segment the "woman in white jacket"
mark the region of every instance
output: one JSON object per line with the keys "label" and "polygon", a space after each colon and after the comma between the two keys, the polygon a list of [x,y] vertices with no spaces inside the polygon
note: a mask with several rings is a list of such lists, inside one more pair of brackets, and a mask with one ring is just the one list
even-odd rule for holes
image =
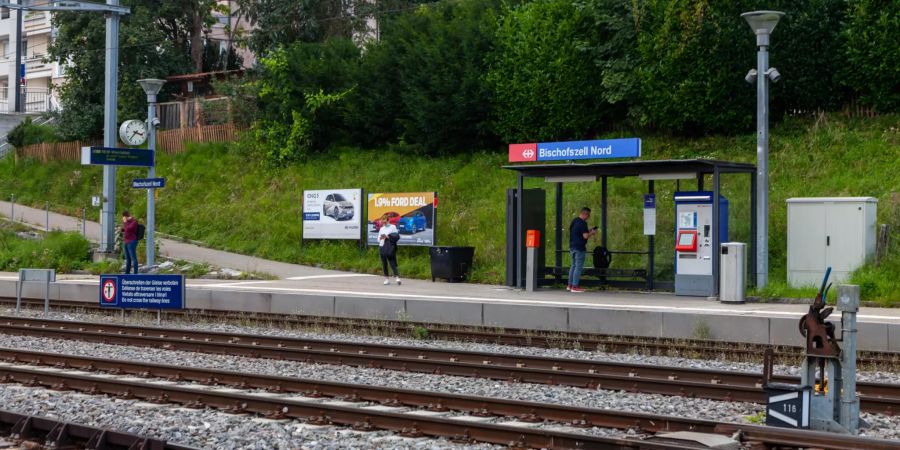
{"label": "woman in white jacket", "polygon": [[395,225],[391,224],[387,217],[382,217],[378,234],[379,244],[379,248],[383,271],[385,278],[383,285],[390,285],[390,280],[388,268],[389,263],[394,274],[396,283],[400,286],[401,282],[398,270],[396,254],[398,245],[397,244],[400,238],[398,230]]}

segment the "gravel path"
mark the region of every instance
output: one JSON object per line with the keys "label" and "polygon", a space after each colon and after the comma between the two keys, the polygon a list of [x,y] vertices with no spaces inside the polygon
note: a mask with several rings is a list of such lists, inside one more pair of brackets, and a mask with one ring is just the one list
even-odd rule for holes
{"label": "gravel path", "polygon": [[[436,340],[432,341],[401,338],[329,332],[315,332],[299,330],[288,330],[272,326],[244,326],[221,323],[170,321],[163,324],[164,328],[174,328],[291,337],[423,347],[485,352],[494,352],[508,354],[602,361],[702,369],[762,373],[762,364],[756,363],[697,359],[663,356],[651,356],[634,353],[612,353],[563,349],[548,349]],[[884,371],[878,372],[859,372],[858,381],[891,383],[900,383],[900,373]],[[111,316],[93,313],[51,313],[50,318],[54,319],[99,322],[109,321]],[[775,373],[800,376],[800,366],[775,365]],[[155,320],[127,317],[125,323],[149,326],[155,326]],[[34,310],[23,310],[23,315],[38,316],[42,311]],[[1,314],[13,314],[14,310],[8,309],[4,312],[0,309]]]}
{"label": "gravel path", "polygon": [[464,449],[485,450],[499,448],[488,444],[462,445],[439,439],[408,439],[383,431],[361,433],[345,428],[330,426],[314,426],[291,420],[274,421],[249,417],[245,415],[230,415],[211,410],[193,410],[169,406],[152,406],[133,400],[121,400],[100,396],[93,396],[24,387],[19,385],[0,385],[0,403],[6,409],[32,414],[61,418],[66,421],[80,423],[165,439],[171,442],[206,449],[417,449]]}

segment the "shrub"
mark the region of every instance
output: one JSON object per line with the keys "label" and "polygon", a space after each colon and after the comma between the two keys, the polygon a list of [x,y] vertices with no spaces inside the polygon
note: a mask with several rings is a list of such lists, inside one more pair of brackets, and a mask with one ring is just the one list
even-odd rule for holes
{"label": "shrub", "polygon": [[861,102],[883,112],[896,112],[900,107],[900,3],[895,0],[858,0],[848,3],[849,12],[846,25],[843,30],[843,34],[846,39],[845,61],[832,69],[840,68],[847,85],[857,93]]}
{"label": "shrub", "polygon": [[47,142],[58,142],[58,137],[55,128],[47,125],[41,125],[33,123],[31,117],[27,117],[25,120],[10,130],[7,136],[7,141],[15,147],[21,147],[29,145]]}
{"label": "shrub", "polygon": [[493,122],[496,132],[507,141],[542,141],[584,136],[601,123],[608,108],[603,95],[604,86],[591,53],[592,46],[598,43],[600,33],[592,17],[570,0],[552,0],[525,4],[506,9],[494,37],[495,45],[486,79],[493,92]]}

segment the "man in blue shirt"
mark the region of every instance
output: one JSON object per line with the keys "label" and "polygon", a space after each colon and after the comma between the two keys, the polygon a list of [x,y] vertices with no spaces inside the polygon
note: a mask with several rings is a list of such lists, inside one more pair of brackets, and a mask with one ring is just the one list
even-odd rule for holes
{"label": "man in blue shirt", "polygon": [[586,245],[589,238],[597,233],[597,226],[590,230],[587,222],[591,213],[590,207],[583,207],[580,212],[579,216],[573,219],[569,227],[570,237],[569,247],[572,261],[569,273],[567,290],[576,293],[585,292],[579,286],[580,277],[583,270],[585,258],[587,250]]}

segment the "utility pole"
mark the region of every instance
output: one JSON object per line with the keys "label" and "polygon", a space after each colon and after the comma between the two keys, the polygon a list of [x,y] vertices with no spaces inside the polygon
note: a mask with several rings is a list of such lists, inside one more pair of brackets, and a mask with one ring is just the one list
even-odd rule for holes
{"label": "utility pole", "polygon": [[[15,67],[14,71],[16,75],[14,83],[15,88],[14,101],[14,112],[23,112],[21,95],[22,91],[21,80],[23,76],[21,68],[22,66],[22,18],[23,10],[15,10],[16,18],[15,45],[16,50],[15,59]],[[21,4],[23,0],[18,0],[18,3]]]}
{"label": "utility pole", "polygon": [[[117,82],[119,14],[106,14],[106,35],[104,114],[104,147],[116,147],[117,115]],[[113,253],[115,240],[116,206],[116,166],[106,165],[103,168],[103,180],[100,252]],[[107,0],[107,5],[118,6],[118,0]]]}

